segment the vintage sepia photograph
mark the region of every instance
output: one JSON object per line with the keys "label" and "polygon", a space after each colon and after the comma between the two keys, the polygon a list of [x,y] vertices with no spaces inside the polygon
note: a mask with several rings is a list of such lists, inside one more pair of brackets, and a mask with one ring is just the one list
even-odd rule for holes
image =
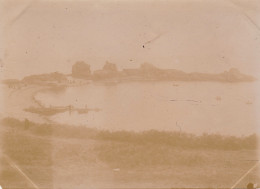
{"label": "vintage sepia photograph", "polygon": [[260,189],[259,145],[260,129],[260,0],[0,0],[0,189],[165,189],[212,188],[219,189]]}

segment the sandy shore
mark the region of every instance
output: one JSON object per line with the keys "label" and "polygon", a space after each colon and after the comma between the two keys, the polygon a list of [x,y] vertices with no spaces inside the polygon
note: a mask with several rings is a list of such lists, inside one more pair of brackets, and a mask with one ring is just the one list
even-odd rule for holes
{"label": "sandy shore", "polygon": [[1,113],[1,117],[11,117],[16,118],[20,120],[28,119],[29,120],[38,123],[43,123],[50,122],[50,121],[46,116],[42,116],[28,112],[24,111],[25,108],[34,107],[39,107],[42,105],[37,101],[36,101],[34,97],[38,92],[49,89],[51,87],[45,86],[41,86],[31,85],[17,89],[8,88],[6,85],[2,86],[3,105]]}

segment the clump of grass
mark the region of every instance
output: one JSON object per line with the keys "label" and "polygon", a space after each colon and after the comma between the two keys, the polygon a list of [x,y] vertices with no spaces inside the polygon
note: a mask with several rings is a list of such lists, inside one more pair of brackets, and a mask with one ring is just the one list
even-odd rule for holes
{"label": "clump of grass", "polygon": [[7,133],[2,136],[3,140],[3,152],[13,159],[14,159],[21,165],[30,165],[49,166],[51,163],[51,151],[52,149],[50,140],[46,140],[41,138],[20,134],[22,133],[9,133],[11,132]]}
{"label": "clump of grass", "polygon": [[192,166],[203,165],[207,163],[207,159],[203,153],[195,153],[190,151],[188,154],[181,150],[177,150],[169,146],[148,144],[140,145],[130,144],[118,143],[114,143],[99,145],[95,149],[100,160],[108,163],[112,167],[133,168],[137,167],[140,168],[144,167],[169,166]]}
{"label": "clump of grass", "polygon": [[253,134],[248,136],[239,137],[233,136],[226,136],[218,134],[205,134],[198,136],[193,134],[174,132],[159,131],[153,130],[141,132],[117,131],[113,132],[107,131],[99,131],[97,135],[98,139],[111,141],[131,143],[138,144],[155,144],[168,145],[173,147],[177,147],[189,149],[210,149],[231,150],[239,150],[244,149],[253,150],[257,148],[257,135]]}
{"label": "clump of grass", "polygon": [[93,129],[82,126],[63,125],[61,124],[53,124],[43,123],[45,124],[36,123],[32,122],[27,119],[23,121],[13,118],[3,118],[1,122],[3,126],[9,127],[15,130],[18,130],[22,131],[41,136],[63,137],[66,138],[79,138],[77,139],[93,138],[96,134],[97,133],[96,129]]}
{"label": "clump of grass", "polygon": [[89,128],[82,126],[61,125],[57,124],[42,124],[34,123],[28,120],[21,121],[13,118],[6,118],[2,120],[2,125],[17,129],[24,130],[33,134],[44,136],[48,136],[69,138],[86,139],[90,139],[123,143],[138,145],[145,145],[149,144],[154,145],[168,145],[172,147],[186,149],[205,149],[228,150],[253,150],[257,149],[257,144],[258,136],[255,134],[244,136],[239,137],[235,136],[228,136],[217,134],[204,134],[197,136],[197,135],[181,132],[183,133],[172,131],[161,131],[153,130],[141,132],[119,131],[106,131]]}

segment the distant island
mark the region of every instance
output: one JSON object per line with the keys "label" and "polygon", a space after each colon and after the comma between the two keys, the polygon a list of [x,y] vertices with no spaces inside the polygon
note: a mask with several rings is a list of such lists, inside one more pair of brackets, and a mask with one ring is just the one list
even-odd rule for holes
{"label": "distant island", "polygon": [[4,80],[3,83],[7,84],[11,87],[21,83],[26,84],[47,84],[51,85],[73,83],[80,81],[80,83],[84,83],[87,81],[98,81],[111,82],[136,81],[204,81],[227,82],[251,82],[256,80],[256,78],[252,76],[241,73],[238,69],[234,68],[224,72],[216,74],[206,73],[193,72],[189,73],[179,70],[175,69],[164,69],[158,68],[153,65],[149,63],[145,63],[141,64],[139,68],[133,69],[128,69],[118,70],[116,64],[106,62],[102,69],[96,70],[92,72],[89,65],[82,61],[80,61],[75,63],[72,67],[72,74],[65,74],[56,72],[52,73],[26,76],[21,80],[12,79]]}
{"label": "distant island", "polygon": [[[88,75],[88,79],[99,80],[114,79],[120,81],[208,81],[231,82],[248,82],[257,80],[253,76],[242,74],[237,68],[232,68],[228,71],[223,72],[218,74],[202,73],[195,72],[189,73],[180,70],[174,69],[160,69],[149,63],[145,63],[141,64],[139,68],[135,69],[123,69],[122,71],[118,71],[116,65],[108,62],[106,62],[103,69],[94,71],[93,74]],[[76,71],[71,73],[73,77],[85,78],[81,75],[81,71],[77,72]],[[73,66],[80,65],[86,65],[82,62],[78,62]]]}

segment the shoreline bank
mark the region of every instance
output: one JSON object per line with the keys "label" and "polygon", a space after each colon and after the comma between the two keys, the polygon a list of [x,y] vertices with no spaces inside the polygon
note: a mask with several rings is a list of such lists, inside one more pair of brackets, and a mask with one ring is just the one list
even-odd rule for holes
{"label": "shoreline bank", "polygon": [[8,88],[8,86],[3,86],[3,97],[4,101],[2,113],[2,117],[13,117],[22,120],[29,119],[27,120],[33,121],[39,123],[52,123],[52,122],[48,117],[34,114],[24,111],[24,109],[31,107],[43,107],[43,104],[34,97],[38,94],[38,93],[44,91],[49,90],[52,88],[48,86],[40,86],[31,85],[17,89]]}

